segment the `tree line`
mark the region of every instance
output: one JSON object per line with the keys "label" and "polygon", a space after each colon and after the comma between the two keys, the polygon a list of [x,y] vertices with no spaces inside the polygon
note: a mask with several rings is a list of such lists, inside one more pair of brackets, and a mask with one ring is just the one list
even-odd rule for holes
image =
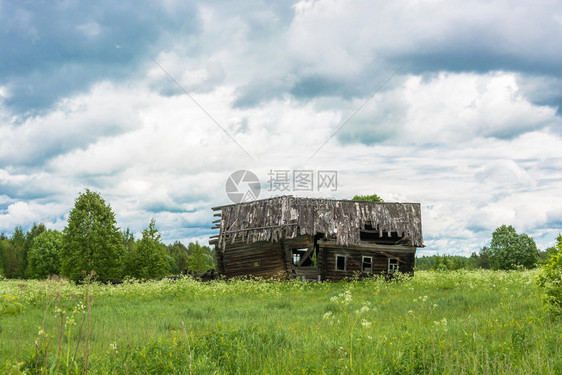
{"label": "tree line", "polygon": [[169,245],[163,244],[155,220],[151,220],[147,228],[143,229],[141,238],[135,239],[129,228],[123,231],[117,227],[114,213],[98,192],[87,190],[76,198],[74,208],[70,211],[67,225],[62,232],[54,229],[47,229],[44,224],[34,224],[27,233],[20,226],[16,227],[11,237],[0,234],[0,275],[9,278],[31,278],[42,279],[52,275],[60,275],[76,281],[93,271],[103,280],[110,280],[127,278],[148,279],[189,272],[199,273],[215,267],[215,257],[214,250],[197,242],[185,245],[179,241]]}
{"label": "tree line", "polygon": [[493,232],[490,246],[484,246],[478,253],[473,252],[470,257],[447,255],[424,256],[416,259],[416,269],[421,270],[427,270],[431,269],[438,270],[475,269],[479,268],[484,269],[508,270],[520,268],[533,268],[545,264],[551,255],[557,251],[556,247],[549,248],[544,251],[539,251],[532,237],[524,233],[518,234],[513,226],[502,225]]}

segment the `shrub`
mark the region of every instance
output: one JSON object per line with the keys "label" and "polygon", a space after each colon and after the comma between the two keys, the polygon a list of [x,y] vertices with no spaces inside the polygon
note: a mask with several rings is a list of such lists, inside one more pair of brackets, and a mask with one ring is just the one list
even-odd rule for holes
{"label": "shrub", "polygon": [[538,276],[538,285],[545,287],[546,293],[546,298],[547,306],[555,312],[558,313],[562,313],[562,235],[557,236],[556,252],[553,253],[547,261],[547,263],[543,266],[542,271]]}

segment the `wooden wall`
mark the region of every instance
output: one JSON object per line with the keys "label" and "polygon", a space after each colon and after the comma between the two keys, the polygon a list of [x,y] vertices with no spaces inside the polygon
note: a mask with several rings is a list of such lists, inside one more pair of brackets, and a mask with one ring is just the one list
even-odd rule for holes
{"label": "wooden wall", "polygon": [[272,276],[282,276],[286,275],[285,254],[281,241],[277,241],[273,242],[265,241],[250,243],[245,243],[240,241],[232,244],[228,244],[223,254],[217,255],[217,260],[219,264],[219,268],[226,277],[251,276],[263,277]]}
{"label": "wooden wall", "polygon": [[[372,274],[378,274],[387,273],[388,269],[388,259],[387,255],[370,250],[350,249],[344,247],[320,245],[319,256],[322,260],[321,275],[323,280],[338,281],[347,278],[351,278],[358,273],[362,276],[369,276],[369,274],[363,273],[361,268],[363,255],[372,257]],[[413,269],[415,258],[415,253],[399,253],[386,251],[386,253],[400,259],[399,264],[399,271],[403,273],[413,273]],[[346,271],[336,270],[336,255],[342,255],[346,256]]]}
{"label": "wooden wall", "polygon": [[[314,246],[314,237],[306,235],[292,239],[277,241],[263,241],[251,243],[240,241],[228,243],[224,252],[217,251],[218,270],[228,278],[243,276],[272,277],[295,277],[294,267],[292,263],[291,249],[302,248],[309,248]],[[393,252],[391,248],[382,252],[371,249],[364,249],[357,247],[338,246],[335,242],[319,244],[316,258],[318,270],[322,280],[337,281],[347,278],[351,278],[358,273],[365,277],[370,275],[361,272],[362,260],[363,255],[372,257],[372,274],[388,273],[388,255],[399,258],[399,271],[403,273],[414,273],[415,252]],[[346,255],[346,271],[336,270],[336,255]]]}

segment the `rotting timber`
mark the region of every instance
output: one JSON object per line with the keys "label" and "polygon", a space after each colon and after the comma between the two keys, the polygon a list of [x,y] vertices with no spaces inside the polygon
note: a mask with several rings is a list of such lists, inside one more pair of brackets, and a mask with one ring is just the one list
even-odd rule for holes
{"label": "rotting timber", "polygon": [[282,196],[273,198],[223,206],[213,208],[216,218],[213,229],[219,229],[219,234],[211,238],[210,244],[215,246],[218,271],[227,277],[247,276],[293,278],[308,280],[340,280],[358,275],[363,277],[375,274],[391,274],[398,272],[413,274],[416,248],[423,247],[420,203],[384,203],[360,201],[321,199]]}

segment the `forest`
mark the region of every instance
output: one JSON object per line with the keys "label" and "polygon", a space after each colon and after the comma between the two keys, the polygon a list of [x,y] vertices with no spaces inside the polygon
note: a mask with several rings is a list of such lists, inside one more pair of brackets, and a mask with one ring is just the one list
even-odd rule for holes
{"label": "forest", "polygon": [[0,276],[10,279],[44,279],[52,275],[64,276],[77,281],[83,278],[83,271],[88,273],[95,269],[100,280],[120,280],[128,278],[143,279],[160,278],[169,275],[177,275],[189,273],[201,273],[215,266],[214,250],[197,242],[186,245],[179,241],[166,245],[162,241],[156,222],[153,218],[139,237],[135,239],[129,228],[121,231],[116,225],[115,214],[98,193],[87,190],[76,199],[75,206],[69,214],[68,224],[62,232],[54,229],[47,229],[44,224],[34,224],[26,233],[21,226],[16,227],[10,237],[0,233]]}

